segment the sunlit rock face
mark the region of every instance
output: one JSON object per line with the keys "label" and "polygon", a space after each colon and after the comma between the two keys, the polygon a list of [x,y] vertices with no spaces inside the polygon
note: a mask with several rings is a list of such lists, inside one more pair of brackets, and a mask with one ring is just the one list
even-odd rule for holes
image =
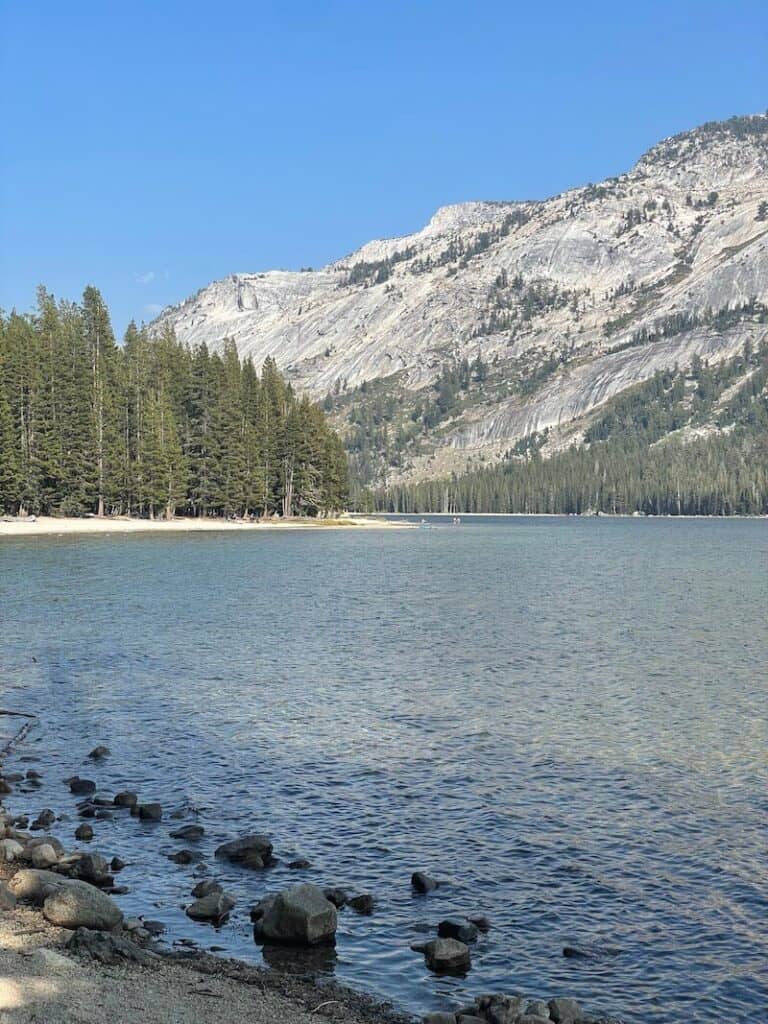
{"label": "sunlit rock face", "polygon": [[[205,287],[193,297],[161,314],[152,329],[172,326],[182,342],[217,349],[233,337],[242,356],[251,356],[257,365],[271,355],[296,386],[317,398],[387,378],[415,397],[433,384],[443,364],[480,355],[492,369],[496,385],[471,401],[432,438],[433,451],[453,452],[457,468],[468,451],[493,457],[530,431],[564,425],[662,367],[689,362],[695,353],[714,360],[734,353],[748,337],[756,341],[766,329],[747,316],[722,328],[706,323],[676,334],[667,327],[675,314],[705,314],[768,299],[768,116],[756,116],[703,126],[655,145],[627,174],[538,202],[471,202],[440,208],[423,230],[401,238],[369,242],[352,254],[318,271],[235,274]],[[562,366],[529,389],[512,387],[554,354],[563,354]],[[429,470],[416,459],[407,471],[414,478]],[[637,342],[641,329],[651,332],[651,340]]]}

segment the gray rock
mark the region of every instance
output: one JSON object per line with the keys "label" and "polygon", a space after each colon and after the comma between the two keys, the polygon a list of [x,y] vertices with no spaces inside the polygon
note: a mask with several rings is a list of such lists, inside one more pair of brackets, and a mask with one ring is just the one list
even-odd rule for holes
{"label": "gray rock", "polygon": [[77,776],[68,781],[70,790],[74,795],[80,795],[84,796],[93,794],[96,790],[96,784],[92,780],[84,779]]}
{"label": "gray rock", "polygon": [[551,1019],[557,1024],[576,1024],[583,1020],[583,1013],[578,1003],[575,999],[568,997],[556,997],[548,1001],[548,1006]]}
{"label": "gray rock", "polygon": [[59,890],[67,884],[67,880],[60,875],[50,871],[37,869],[24,869],[17,872],[9,881],[8,887],[18,900],[40,906],[50,894]]}
{"label": "gray rock", "polygon": [[426,943],[424,949],[425,960],[428,968],[436,973],[464,973],[471,968],[470,949],[463,943],[451,938],[439,938]]}
{"label": "gray rock", "polygon": [[95,818],[98,820],[110,820],[113,818],[113,814],[111,811],[101,808],[95,812]]}
{"label": "gray rock", "polygon": [[162,818],[162,807],[160,803],[154,802],[139,805],[138,810],[138,815],[141,820],[154,821],[160,821]]}
{"label": "gray rock", "polygon": [[88,755],[88,757],[93,760],[100,760],[110,755],[111,753],[110,749],[104,745],[97,745]]}
{"label": "gray rock", "polygon": [[123,915],[111,898],[85,881],[68,881],[59,889],[48,896],[43,903],[43,914],[48,921],[57,926],[75,929],[81,927],[96,930],[109,930],[117,926],[122,920]]}
{"label": "gray rock", "polygon": [[119,872],[126,866],[124,861],[123,861],[118,857],[116,856],[111,859],[109,867],[112,872]]}
{"label": "gray rock", "polygon": [[422,893],[427,893],[437,889],[439,885],[438,881],[424,873],[417,871],[412,874],[411,879],[412,888],[417,892]]}
{"label": "gray rock", "polygon": [[170,838],[193,842],[201,839],[205,831],[203,827],[199,825],[187,825],[170,833]]}
{"label": "gray rock", "polygon": [[217,893],[223,892],[222,886],[217,882],[209,879],[199,882],[192,890],[191,895],[198,899]]}
{"label": "gray rock", "polygon": [[330,887],[322,889],[324,896],[338,909],[343,908],[347,903],[349,898],[346,891],[337,887]]}
{"label": "gray rock", "polygon": [[115,806],[128,807],[132,807],[136,806],[138,802],[138,798],[136,793],[131,791],[122,791],[116,794],[113,801]]}
{"label": "gray rock", "polygon": [[102,885],[111,884],[112,880],[109,874],[109,869],[106,859],[98,853],[74,853],[59,863],[59,870],[65,873],[69,878],[84,881],[96,885]]}
{"label": "gray rock", "polygon": [[53,810],[49,809],[43,809],[37,816],[30,827],[34,831],[38,831],[49,828],[56,821],[56,816]]}
{"label": "gray rock", "polygon": [[447,1012],[432,1012],[423,1017],[423,1024],[456,1024],[457,1019],[455,1014]]}
{"label": "gray rock", "polygon": [[11,838],[0,839],[0,863],[5,862],[12,862],[19,859],[23,855],[25,847],[17,841]]}
{"label": "gray rock", "polygon": [[51,844],[41,844],[32,848],[30,852],[30,859],[31,863],[34,868],[47,869],[53,867],[58,863],[59,857]]}
{"label": "gray rock", "polygon": [[515,1024],[547,1024],[550,1020],[550,1016],[542,1017],[542,1016],[525,1013],[520,1015],[516,1019]]}
{"label": "gray rock", "polygon": [[17,900],[14,894],[5,883],[0,882],[0,911],[14,910]]}
{"label": "gray rock", "polygon": [[295,870],[308,869],[312,867],[311,862],[305,858],[297,858],[287,864],[288,869]]}
{"label": "gray rock", "polygon": [[186,908],[186,915],[195,920],[218,922],[227,916],[235,904],[235,899],[223,892],[214,892],[196,900]]}
{"label": "gray rock", "polygon": [[75,832],[75,838],[79,841],[89,841],[93,839],[94,833],[92,826],[84,823],[77,828]]}
{"label": "gray rock", "polygon": [[478,928],[472,923],[468,919],[455,917],[442,920],[438,925],[438,936],[444,938],[453,938],[465,943],[475,942],[478,937]]}
{"label": "gray rock", "polygon": [[543,1018],[545,1020],[550,1018],[550,1014],[548,1004],[542,1000],[535,1000],[529,1002],[526,1007],[525,1012],[526,1015]]}
{"label": "gray rock", "polygon": [[458,1014],[456,1018],[457,1024],[487,1024],[486,1020],[473,1014]]}
{"label": "gray rock", "polygon": [[142,927],[151,936],[156,937],[162,934],[166,931],[166,927],[163,922],[156,920],[144,920]]}
{"label": "gray rock", "polygon": [[87,957],[107,965],[112,965],[127,962],[149,965],[156,961],[156,956],[138,946],[127,937],[103,931],[95,931],[79,927],[68,940],[67,948],[81,956]]}
{"label": "gray rock", "polygon": [[334,942],[337,925],[337,909],[325,896],[321,889],[311,884],[306,883],[294,886],[276,895],[266,906],[262,915],[256,922],[257,937],[264,941],[303,946],[310,946]]}
{"label": "gray rock", "polygon": [[523,999],[519,996],[512,996],[501,994],[493,994],[480,997],[477,1002],[478,1007],[489,1024],[515,1024],[517,1016],[522,1013]]}
{"label": "gray rock", "polygon": [[199,854],[196,854],[194,851],[183,849],[168,855],[168,859],[178,864],[184,865],[188,865],[200,859]]}
{"label": "gray rock", "polygon": [[249,867],[259,868],[265,866],[272,857],[273,845],[265,835],[248,835],[221,845],[215,850],[215,856]]}
{"label": "gray rock", "polygon": [[369,915],[373,912],[375,905],[375,901],[373,896],[369,894],[360,894],[349,899],[348,904],[353,910],[362,915]]}

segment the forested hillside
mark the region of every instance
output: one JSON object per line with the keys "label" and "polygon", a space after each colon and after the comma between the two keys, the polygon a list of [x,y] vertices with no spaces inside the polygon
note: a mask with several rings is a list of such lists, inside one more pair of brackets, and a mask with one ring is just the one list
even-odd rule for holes
{"label": "forested hillside", "polygon": [[690,368],[659,371],[647,382],[630,389],[608,403],[585,424],[579,444],[545,458],[541,455],[548,442],[548,432],[532,434],[515,445],[502,463],[467,474],[380,490],[367,501],[378,510],[405,512],[471,512],[583,514],[588,512],[703,515],[768,514],[768,340],[755,351],[748,343],[741,354],[711,367],[697,357]]}
{"label": "forested hillside", "polygon": [[116,344],[107,309],[98,290],[88,287],[80,304],[58,302],[41,288],[35,315],[0,315],[0,510],[8,514],[123,514],[170,517],[177,513],[199,516],[316,515],[343,508],[347,501],[347,462],[340,440],[327,425],[322,410],[305,398],[298,398],[280,375],[273,360],[267,358],[259,374],[250,359],[241,362],[233,342],[212,355],[203,344],[192,349],[177,342],[170,328],[154,338],[131,323],[121,347]]}

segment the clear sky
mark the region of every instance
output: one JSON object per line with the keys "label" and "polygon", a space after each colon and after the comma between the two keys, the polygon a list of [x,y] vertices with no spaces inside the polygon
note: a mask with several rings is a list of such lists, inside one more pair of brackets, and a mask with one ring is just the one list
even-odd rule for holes
{"label": "clear sky", "polygon": [[533,3],[433,0],[261,2],[257,0],[0,0],[0,308],[30,308],[39,282],[61,297],[78,298],[87,282],[102,288],[120,332],[131,317],[141,320],[228,273],[322,265],[374,237],[399,235],[421,227],[439,205],[463,200],[537,198],[624,171],[658,139],[705,121],[768,108],[768,3],[764,0],[627,0]]}

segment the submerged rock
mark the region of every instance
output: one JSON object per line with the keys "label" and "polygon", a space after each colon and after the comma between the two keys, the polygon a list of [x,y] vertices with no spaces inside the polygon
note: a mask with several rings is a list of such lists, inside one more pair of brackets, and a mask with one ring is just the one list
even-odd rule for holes
{"label": "submerged rock", "polygon": [[437,889],[439,885],[438,881],[423,872],[417,871],[412,874],[411,879],[411,886],[417,892],[424,894]]}
{"label": "submerged rock", "polygon": [[375,901],[373,896],[369,894],[360,894],[349,899],[348,904],[351,909],[362,915],[369,915],[373,912],[375,905]]}
{"label": "submerged rock", "polygon": [[346,891],[337,887],[330,887],[322,889],[324,896],[338,909],[344,908],[348,901],[348,895]]}
{"label": "submerged rock", "polygon": [[115,806],[126,807],[133,807],[137,805],[138,801],[138,797],[136,793],[132,791],[121,791],[115,795],[113,802]]}
{"label": "submerged rock", "polygon": [[75,838],[79,841],[89,841],[93,839],[94,835],[93,827],[87,824],[82,824],[75,830]]}
{"label": "submerged rock", "polygon": [[75,795],[81,795],[85,796],[95,793],[97,787],[95,782],[91,780],[85,779],[76,776],[69,780],[69,787],[71,792]]}
{"label": "submerged rock", "polygon": [[110,749],[104,745],[97,745],[88,755],[88,757],[93,760],[100,760],[110,755],[111,753]]}
{"label": "submerged rock", "polygon": [[224,892],[213,892],[196,900],[186,908],[186,913],[191,919],[216,922],[223,920],[235,905],[235,899]]}
{"label": "submerged rock", "polygon": [[293,870],[309,869],[313,866],[307,858],[297,858],[287,864],[288,869]]}
{"label": "submerged rock", "polygon": [[470,950],[464,943],[452,938],[439,938],[424,944],[424,955],[428,968],[436,973],[464,973],[471,968]]}
{"label": "submerged rock", "polygon": [[319,887],[306,883],[294,886],[265,900],[262,905],[263,912],[256,921],[255,936],[261,941],[303,946],[310,946],[334,942],[337,925],[337,909],[326,897]]}
{"label": "submerged rock", "polygon": [[150,803],[144,804],[138,806],[138,815],[141,820],[154,821],[160,821],[162,818],[162,807],[160,803],[154,802]]}
{"label": "submerged rock", "polygon": [[246,867],[261,868],[267,865],[271,861],[273,848],[271,841],[264,835],[257,834],[244,836],[238,839],[220,845],[215,852],[215,856],[240,864]]}
{"label": "submerged rock", "polygon": [[188,825],[169,833],[171,838],[186,841],[196,841],[202,838],[205,831],[203,827],[199,825]]}
{"label": "submerged rock", "polygon": [[478,937],[478,929],[476,925],[464,918],[455,917],[442,920],[438,925],[438,936],[442,938],[454,938],[464,943],[468,943],[476,941]]}

